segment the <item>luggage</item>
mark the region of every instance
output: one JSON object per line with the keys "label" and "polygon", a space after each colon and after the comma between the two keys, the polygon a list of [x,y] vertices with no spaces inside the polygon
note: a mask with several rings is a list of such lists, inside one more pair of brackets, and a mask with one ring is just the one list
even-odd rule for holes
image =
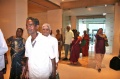
{"label": "luggage", "polygon": [[115,70],[120,70],[120,58],[116,56],[114,57],[110,60],[110,62],[109,67]]}

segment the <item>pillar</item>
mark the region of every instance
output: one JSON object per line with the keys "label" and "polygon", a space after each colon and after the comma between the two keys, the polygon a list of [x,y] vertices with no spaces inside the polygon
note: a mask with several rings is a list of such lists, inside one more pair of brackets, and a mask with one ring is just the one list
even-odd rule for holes
{"label": "pillar", "polygon": [[120,4],[119,6],[117,2],[115,5],[115,13],[114,17],[115,15],[114,22],[114,33],[113,46],[113,53],[114,55],[118,55],[120,48]]}
{"label": "pillar", "polygon": [[28,11],[27,8],[28,8],[27,5],[27,3],[28,5],[27,0],[0,0],[0,27],[3,32],[3,33],[6,39],[7,38],[11,36],[16,34],[16,29],[19,27],[24,29],[24,32],[23,37],[27,38],[26,24],[27,12]]}

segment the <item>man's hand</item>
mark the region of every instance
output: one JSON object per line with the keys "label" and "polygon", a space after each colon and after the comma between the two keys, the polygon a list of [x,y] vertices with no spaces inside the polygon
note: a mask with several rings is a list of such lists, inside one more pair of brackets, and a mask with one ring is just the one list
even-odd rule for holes
{"label": "man's hand", "polygon": [[27,71],[26,70],[25,79],[29,79],[29,72]]}
{"label": "man's hand", "polygon": [[50,79],[56,79],[56,73],[54,72],[53,71],[50,77]]}

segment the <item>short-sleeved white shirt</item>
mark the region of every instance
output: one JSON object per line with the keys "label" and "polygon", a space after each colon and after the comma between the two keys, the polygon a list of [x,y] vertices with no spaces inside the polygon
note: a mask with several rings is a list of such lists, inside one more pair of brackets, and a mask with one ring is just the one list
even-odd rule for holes
{"label": "short-sleeved white shirt", "polygon": [[57,64],[59,60],[58,47],[58,40],[54,37],[50,35],[48,37],[49,41],[50,40],[53,50],[53,51],[55,55],[56,62]]}
{"label": "short-sleeved white shirt", "polygon": [[8,48],[5,40],[2,32],[0,28],[0,72],[3,68],[5,68],[4,53],[5,54],[8,50]]}
{"label": "short-sleeved white shirt", "polygon": [[40,33],[38,31],[38,36],[34,39],[33,44],[34,42],[34,46],[32,46],[31,40],[31,36],[29,36],[26,42],[25,49],[26,47],[25,56],[28,57],[28,61],[29,75],[30,79],[48,79],[52,71],[52,68],[51,59],[55,58],[55,56],[53,52],[53,50],[50,43],[49,44],[48,38],[44,36]]}
{"label": "short-sleeved white shirt", "polygon": [[73,30],[69,30],[69,33],[67,30],[65,33],[65,44],[71,45],[69,44],[71,43],[74,36],[73,32],[71,31]]}

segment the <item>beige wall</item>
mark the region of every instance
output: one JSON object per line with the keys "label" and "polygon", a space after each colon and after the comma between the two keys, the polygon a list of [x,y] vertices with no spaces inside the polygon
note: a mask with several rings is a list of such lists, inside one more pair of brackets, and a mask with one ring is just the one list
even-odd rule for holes
{"label": "beige wall", "polygon": [[[27,0],[16,0],[16,15],[15,13],[16,17],[16,28],[19,28],[20,27],[24,29],[24,32],[23,37],[25,38],[29,37],[28,36],[26,28],[26,19],[28,15],[28,11],[27,8],[28,10],[27,4]],[[22,6],[21,7],[21,5],[22,5]]]}
{"label": "beige wall", "polygon": [[24,37],[27,37],[27,35],[25,27],[25,22],[27,15],[27,0],[0,0],[0,27],[2,30],[4,34],[5,38],[7,38],[13,35],[15,35],[16,30],[18,27],[22,27],[25,31]]}
{"label": "beige wall", "polygon": [[116,2],[115,9],[115,13],[114,17],[115,15],[114,22],[114,29],[113,27],[114,32],[113,45],[113,54],[118,55],[120,47],[120,4],[119,6]]}
{"label": "beige wall", "polygon": [[62,9],[58,9],[56,10],[51,10],[47,12],[48,17],[47,20],[48,18],[48,23],[50,23],[54,36],[56,33],[56,29],[60,29],[61,31],[62,27]]}
{"label": "beige wall", "polygon": [[15,9],[15,0],[9,1],[11,0],[0,0],[0,27],[3,32],[3,33],[5,37],[6,38],[12,35],[15,35],[16,23],[16,17],[15,14],[16,16],[15,12],[16,14]]}
{"label": "beige wall", "polygon": [[62,27],[62,10],[61,9],[57,9],[55,10],[51,10],[46,12],[31,14],[29,14],[29,16],[34,17],[39,19],[40,23],[40,28],[39,30],[41,33],[42,29],[41,31],[41,26],[45,23],[49,23],[50,24],[54,35],[56,34],[56,29],[60,29],[61,31]]}
{"label": "beige wall", "polygon": [[39,13],[29,14],[29,17],[33,17],[39,19],[40,24],[39,31],[41,32],[42,31],[41,27],[43,24],[48,22],[47,19],[47,12],[41,12],[43,13]]}

